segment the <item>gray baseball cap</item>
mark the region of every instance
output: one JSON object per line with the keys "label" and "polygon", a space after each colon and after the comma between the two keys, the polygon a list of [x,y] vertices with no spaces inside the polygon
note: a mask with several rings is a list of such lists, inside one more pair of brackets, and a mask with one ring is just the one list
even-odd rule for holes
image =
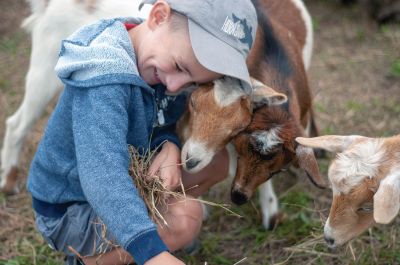
{"label": "gray baseball cap", "polygon": [[[199,62],[205,67],[210,70],[218,73],[240,79],[242,86],[246,93],[251,93],[252,88],[248,71],[246,64],[246,59],[254,42],[258,23],[256,11],[250,0],[166,0],[172,9],[188,18],[189,34],[194,53]],[[158,0],[143,0],[139,8],[146,4],[154,4]]]}

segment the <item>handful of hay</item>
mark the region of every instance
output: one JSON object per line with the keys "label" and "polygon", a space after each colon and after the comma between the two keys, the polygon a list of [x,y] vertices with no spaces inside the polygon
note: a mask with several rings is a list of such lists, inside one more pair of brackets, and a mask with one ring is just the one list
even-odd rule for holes
{"label": "handful of hay", "polygon": [[129,146],[130,160],[129,174],[132,178],[140,196],[144,201],[147,207],[149,215],[156,224],[161,226],[168,225],[166,221],[160,212],[159,213],[158,207],[162,206],[167,204],[167,197],[172,196],[179,198],[185,198],[184,193],[174,192],[167,190],[162,183],[162,179],[158,176],[150,176],[149,168],[156,152],[156,151],[151,152],[147,152],[144,156],[139,153],[133,146]]}
{"label": "handful of hay", "polygon": [[[194,200],[208,205],[220,207],[232,214],[238,217],[242,217],[229,209],[228,210],[227,205],[219,204],[199,199],[191,198],[187,198],[185,192],[182,182],[181,183],[181,191],[171,191],[165,188],[160,177],[158,176],[150,176],[149,171],[150,166],[156,151],[148,152],[144,155],[141,155],[133,146],[129,146],[129,150],[131,162],[129,169],[129,173],[132,178],[140,196],[144,201],[148,209],[149,215],[156,224],[161,226],[168,226],[168,223],[158,209],[161,206],[167,206],[167,199],[171,197],[180,200]],[[195,188],[194,186],[189,189]]]}

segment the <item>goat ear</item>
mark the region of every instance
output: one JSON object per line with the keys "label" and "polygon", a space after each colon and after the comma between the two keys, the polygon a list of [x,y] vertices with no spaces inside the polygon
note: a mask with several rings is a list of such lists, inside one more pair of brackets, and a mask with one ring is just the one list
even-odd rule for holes
{"label": "goat ear", "polygon": [[314,185],[320,188],[325,188],[327,187],[326,183],[320,174],[318,165],[313,151],[312,148],[307,147],[300,145],[298,145],[296,149],[296,155],[298,162],[299,167],[303,169],[306,173],[307,175]]}
{"label": "goat ear", "polygon": [[310,147],[315,148],[319,148],[332,152],[342,152],[350,146],[354,141],[366,138],[366,137],[355,135],[347,136],[329,135],[325,135],[327,136],[322,136],[310,138],[298,137],[295,139],[299,144]]}
{"label": "goat ear", "polygon": [[387,224],[391,222],[395,218],[398,213],[400,209],[400,175],[398,172],[397,175],[393,174],[388,176],[382,180],[377,191],[374,196],[374,220],[378,223],[383,224]]}
{"label": "goat ear", "polygon": [[287,97],[285,94],[281,93],[278,92],[266,85],[257,80],[252,78],[251,80],[253,88],[252,99],[251,97],[252,103],[253,103],[255,108],[260,107],[265,105],[270,106],[275,105],[279,105],[284,103],[287,102]]}
{"label": "goat ear", "polygon": [[251,113],[251,100],[250,102],[249,96],[246,95],[242,95],[240,99],[241,105],[247,109],[250,110]]}

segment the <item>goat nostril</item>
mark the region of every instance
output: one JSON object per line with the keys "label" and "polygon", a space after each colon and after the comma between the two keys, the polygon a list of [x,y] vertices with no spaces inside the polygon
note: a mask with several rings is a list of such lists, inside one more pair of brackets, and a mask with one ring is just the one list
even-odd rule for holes
{"label": "goat nostril", "polygon": [[335,242],[335,240],[334,239],[330,237],[324,236],[324,238],[328,245],[333,246]]}
{"label": "goat nostril", "polygon": [[196,167],[200,162],[200,160],[188,159],[188,155],[187,158],[188,161],[186,163],[186,168],[190,170]]}
{"label": "goat nostril", "polygon": [[231,194],[231,198],[232,202],[238,205],[241,205],[247,202],[248,200],[247,196],[241,192],[239,191],[232,191]]}

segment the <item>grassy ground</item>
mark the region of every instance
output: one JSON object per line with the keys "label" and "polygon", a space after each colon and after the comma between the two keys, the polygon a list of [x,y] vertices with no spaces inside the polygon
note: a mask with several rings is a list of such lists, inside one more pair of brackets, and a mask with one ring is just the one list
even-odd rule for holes
{"label": "grassy ground", "polygon": [[[325,134],[362,134],[368,136],[384,136],[399,133],[400,97],[400,25],[378,26],[366,19],[358,7],[345,8],[338,5],[335,1],[307,0],[307,4],[313,17],[315,32],[315,50],[309,77],[315,96],[315,108],[321,132]],[[200,236],[202,248],[194,255],[188,256],[183,253],[177,254],[189,264],[250,264],[400,264],[400,245],[396,243],[400,233],[397,228],[400,222],[398,217],[391,225],[375,227],[353,241],[347,246],[335,251],[329,251],[321,241],[322,227],[330,206],[331,192],[317,190],[305,178],[281,175],[274,179],[283,215],[283,223],[270,232],[263,229],[257,199],[244,206],[232,208],[244,218],[230,217],[221,209],[212,209],[210,217],[205,223]],[[22,100],[24,79],[29,62],[30,44],[29,36],[18,27],[22,19],[30,12],[23,0],[1,0],[0,5],[0,139],[4,136],[4,120],[15,111]],[[0,194],[0,265],[35,264],[62,264],[62,257],[50,250],[35,231],[29,196],[25,192],[6,198]],[[21,163],[22,174],[25,175],[46,121],[47,114],[35,127],[29,135],[22,154]],[[210,191],[207,199],[216,202],[229,202],[229,183],[223,183]],[[322,172],[326,173],[329,160],[319,160]]]}

